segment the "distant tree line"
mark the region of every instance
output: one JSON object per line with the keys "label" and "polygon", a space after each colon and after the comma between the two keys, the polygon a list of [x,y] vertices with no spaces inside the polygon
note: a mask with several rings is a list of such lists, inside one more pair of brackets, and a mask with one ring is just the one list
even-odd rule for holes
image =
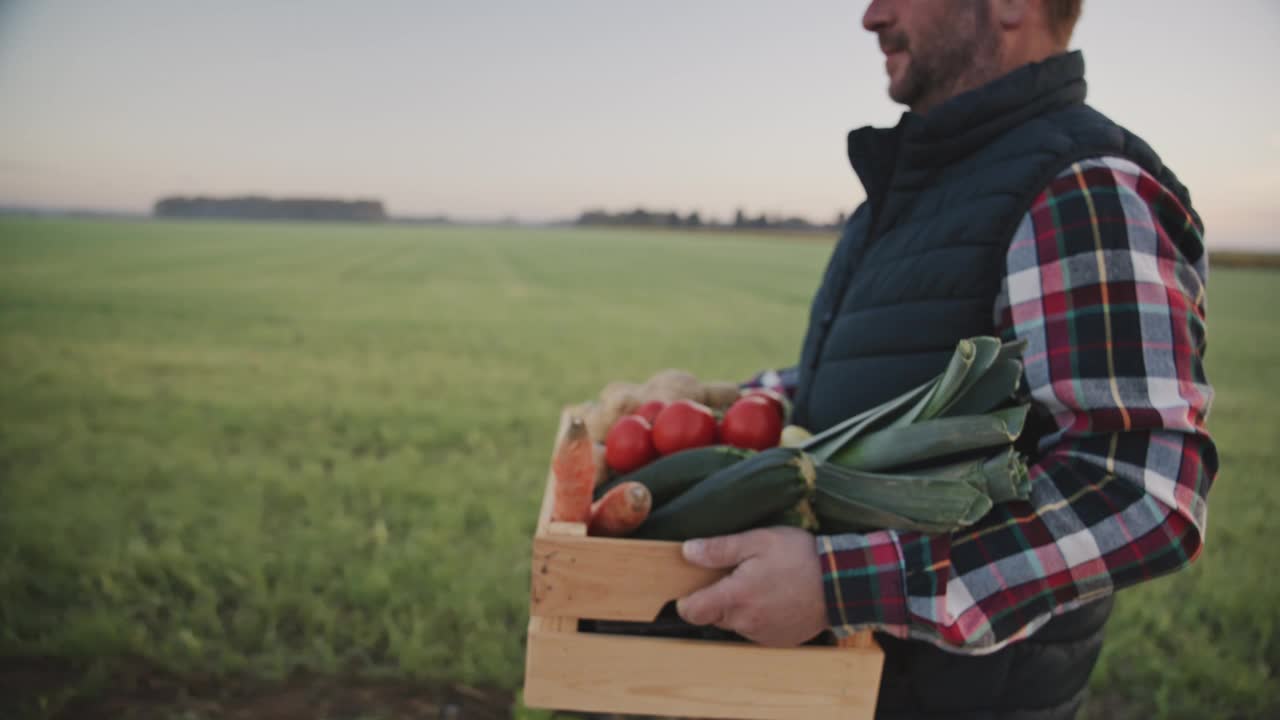
{"label": "distant tree line", "polygon": [[589,210],[582,213],[576,221],[576,225],[605,226],[683,227],[701,227],[703,223],[698,212],[692,212],[686,218],[675,212],[650,212],[642,208],[638,208],[629,212],[611,213],[601,210]]}
{"label": "distant tree line", "polygon": [[672,228],[719,228],[785,230],[835,230],[844,225],[846,217],[843,213],[838,213],[833,224],[815,223],[800,217],[769,216],[765,214],[750,218],[741,208],[736,213],[732,223],[723,223],[713,219],[704,221],[696,210],[683,218],[678,212],[651,212],[642,208],[633,210],[615,213],[595,209],[582,212],[574,224],[584,226],[663,227]]}
{"label": "distant tree line", "polygon": [[389,222],[408,225],[448,225],[454,222],[446,215],[434,215],[430,216],[395,216],[389,218]]}
{"label": "distant tree line", "polygon": [[345,200],[318,198],[273,198],[261,196],[247,196],[220,198],[199,196],[193,197],[172,196],[160,199],[154,204],[153,215],[158,218],[208,218],[275,220],[382,222],[387,220],[387,214],[381,200]]}

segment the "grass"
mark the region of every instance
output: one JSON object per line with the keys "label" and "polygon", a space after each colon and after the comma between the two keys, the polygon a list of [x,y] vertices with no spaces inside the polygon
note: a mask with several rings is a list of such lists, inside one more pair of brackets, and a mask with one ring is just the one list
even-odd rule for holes
{"label": "grass", "polygon": [[[0,658],[39,656],[82,661],[102,675],[121,658],[142,657],[181,675],[273,679],[298,671],[514,688],[520,685],[530,532],[558,408],[617,378],[641,379],[660,367],[686,367],[707,378],[742,379],[761,367],[793,362],[811,296],[830,247],[755,238],[618,231],[41,221],[0,221]],[[1224,469],[1212,497],[1208,549],[1192,570],[1122,593],[1094,688],[1090,717],[1254,717],[1280,711],[1277,575],[1269,565],[1268,520],[1280,509],[1280,496],[1268,481],[1280,461],[1280,364],[1280,343],[1267,310],[1280,298],[1280,274],[1232,269],[1212,276],[1209,370],[1219,392],[1210,425],[1219,440]]]}
{"label": "grass", "polygon": [[1222,468],[1210,498],[1209,527],[1203,556],[1186,571],[1122,592],[1117,599],[1118,610],[1109,625],[1104,654],[1092,684],[1093,693],[1109,700],[1096,718],[1260,718],[1280,715],[1280,577],[1274,565],[1273,521],[1280,517],[1280,493],[1273,481],[1280,460],[1280,336],[1270,313],[1280,299],[1280,274],[1271,270],[1211,270],[1209,282],[1209,350],[1205,363],[1216,393],[1208,425],[1218,446]]}

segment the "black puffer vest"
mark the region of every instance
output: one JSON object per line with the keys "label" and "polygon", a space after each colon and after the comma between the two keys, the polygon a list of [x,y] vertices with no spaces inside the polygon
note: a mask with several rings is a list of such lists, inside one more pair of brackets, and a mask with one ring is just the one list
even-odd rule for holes
{"label": "black puffer vest", "polygon": [[[1106,155],[1128,158],[1152,174],[1190,208],[1186,190],[1145,143],[1085,104],[1084,58],[1072,52],[1019,69],[979,89],[957,96],[924,116],[907,113],[895,129],[859,128],[849,134],[849,157],[869,196],[847,224],[815,298],[802,352],[795,410],[796,422],[816,432],[920,384],[941,371],[960,338],[995,334],[993,312],[1012,235],[1034,198],[1052,178],[1078,160]],[[1102,631],[1112,603],[1106,599],[1058,617],[1028,639],[981,658],[951,654],[924,643],[879,637],[887,653],[878,718],[1068,718],[1074,716],[1101,648]]]}

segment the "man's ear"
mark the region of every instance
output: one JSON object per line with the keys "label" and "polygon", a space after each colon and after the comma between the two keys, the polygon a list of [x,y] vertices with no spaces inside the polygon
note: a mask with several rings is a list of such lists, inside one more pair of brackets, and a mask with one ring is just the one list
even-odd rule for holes
{"label": "man's ear", "polygon": [[1027,20],[1030,11],[1029,4],[1030,0],[992,0],[992,15],[996,22],[1005,30],[1011,30],[1021,27]]}

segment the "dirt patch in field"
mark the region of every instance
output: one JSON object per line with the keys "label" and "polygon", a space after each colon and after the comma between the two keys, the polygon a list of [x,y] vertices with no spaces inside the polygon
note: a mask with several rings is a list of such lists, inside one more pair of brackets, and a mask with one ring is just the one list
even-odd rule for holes
{"label": "dirt patch in field", "polygon": [[453,685],[435,685],[387,680],[299,675],[277,683],[246,679],[178,676],[133,659],[112,664],[110,671],[95,674],[64,660],[47,658],[0,658],[0,718],[43,718],[67,720],[86,718],[144,720],[181,718],[185,720],[393,720],[510,720],[512,699],[511,693]]}

